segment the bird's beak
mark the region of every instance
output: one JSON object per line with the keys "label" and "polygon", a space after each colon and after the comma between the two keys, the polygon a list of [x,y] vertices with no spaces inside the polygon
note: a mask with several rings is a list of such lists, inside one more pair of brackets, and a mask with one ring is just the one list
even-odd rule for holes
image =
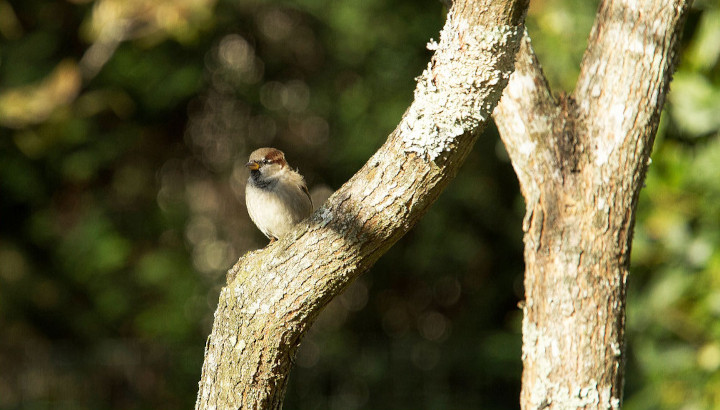
{"label": "bird's beak", "polygon": [[253,171],[258,170],[260,166],[258,162],[254,161],[251,161],[245,164],[245,165],[248,169]]}

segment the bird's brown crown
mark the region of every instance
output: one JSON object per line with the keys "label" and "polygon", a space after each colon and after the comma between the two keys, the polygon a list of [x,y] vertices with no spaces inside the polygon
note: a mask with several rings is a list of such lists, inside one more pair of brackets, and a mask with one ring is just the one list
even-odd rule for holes
{"label": "bird's brown crown", "polygon": [[278,164],[282,166],[286,165],[285,157],[283,152],[277,149],[273,148],[261,148],[252,152],[248,161],[252,162],[261,163],[266,161],[272,163]]}

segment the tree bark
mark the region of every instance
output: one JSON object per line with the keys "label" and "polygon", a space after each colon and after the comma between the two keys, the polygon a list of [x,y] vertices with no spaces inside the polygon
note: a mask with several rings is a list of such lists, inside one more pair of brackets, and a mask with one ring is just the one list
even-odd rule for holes
{"label": "tree bark", "polygon": [[456,173],[491,114],[513,69],[528,0],[462,0],[452,6],[438,43],[432,42],[427,46],[437,50],[427,68],[418,79],[414,101],[386,142],[355,175],[307,220],[301,223],[290,235],[263,249],[243,256],[229,272],[227,286],[222,288],[211,334],[208,338],[196,405],[197,409],[231,408],[278,409],[282,404],[288,373],[301,338],[324,306],[358,276],[369,268],[391,246],[414,225]]}
{"label": "tree bark", "polygon": [[678,40],[691,1],[683,0],[652,0],[641,2],[603,0],[600,4],[584,57],[576,89],[571,96],[553,97],[526,35],[519,51],[516,70],[494,115],[526,200],[526,216],[523,224],[526,262],[523,331],[523,365],[521,403],[522,409],[619,408],[622,402],[625,306],[625,295],[635,211],[668,86],[675,66]]}

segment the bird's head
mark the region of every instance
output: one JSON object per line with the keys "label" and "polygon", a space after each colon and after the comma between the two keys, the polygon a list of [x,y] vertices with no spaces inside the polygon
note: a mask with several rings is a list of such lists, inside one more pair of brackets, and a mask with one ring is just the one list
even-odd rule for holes
{"label": "bird's head", "polygon": [[273,148],[260,148],[251,153],[249,160],[246,164],[246,167],[250,170],[252,179],[272,180],[277,177],[284,169],[287,165],[283,151]]}

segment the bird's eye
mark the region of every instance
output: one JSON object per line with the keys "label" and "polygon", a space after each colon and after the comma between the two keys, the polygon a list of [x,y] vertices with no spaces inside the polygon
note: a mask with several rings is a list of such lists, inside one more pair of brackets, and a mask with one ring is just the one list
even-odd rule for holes
{"label": "bird's eye", "polygon": [[268,164],[272,162],[271,161],[267,159],[263,159],[262,163],[264,164]]}

